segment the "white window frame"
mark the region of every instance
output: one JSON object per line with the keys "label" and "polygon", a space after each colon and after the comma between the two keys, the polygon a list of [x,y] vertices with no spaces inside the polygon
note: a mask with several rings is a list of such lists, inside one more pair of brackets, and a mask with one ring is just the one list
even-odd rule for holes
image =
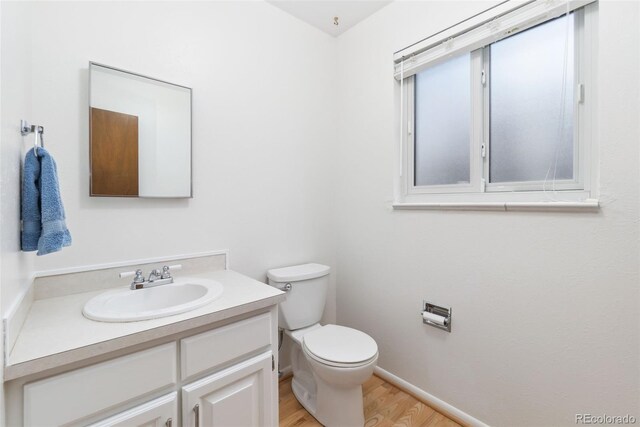
{"label": "white window frame", "polygon": [[[470,182],[466,184],[414,186],[414,149],[415,75],[404,78],[400,85],[401,108],[404,112],[399,135],[399,170],[393,207],[397,209],[470,209],[512,210],[523,209],[546,210],[589,210],[598,209],[597,191],[597,148],[594,140],[595,126],[595,66],[597,23],[597,3],[591,3],[575,11],[575,47],[574,132],[574,180],[553,180],[530,182],[489,183],[489,158],[490,154],[489,121],[489,46],[493,41],[470,52],[471,62]],[[522,31],[531,27],[523,27]]]}

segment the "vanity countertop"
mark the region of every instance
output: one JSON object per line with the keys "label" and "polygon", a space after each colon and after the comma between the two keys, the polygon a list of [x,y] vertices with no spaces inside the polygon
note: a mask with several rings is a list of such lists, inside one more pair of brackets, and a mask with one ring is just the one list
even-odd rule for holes
{"label": "vanity countertop", "polygon": [[141,321],[121,323],[108,323],[89,320],[82,315],[83,305],[94,296],[104,292],[104,290],[34,300],[13,348],[7,358],[4,374],[5,381],[48,370],[178,333],[275,305],[286,298],[284,292],[231,270],[220,270],[194,276],[215,280],[224,285],[224,292],[219,298],[204,306],[188,312],[167,317]]}

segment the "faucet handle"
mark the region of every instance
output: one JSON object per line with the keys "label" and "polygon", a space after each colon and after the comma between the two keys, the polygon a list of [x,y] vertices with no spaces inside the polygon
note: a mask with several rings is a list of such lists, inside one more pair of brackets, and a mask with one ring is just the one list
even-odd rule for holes
{"label": "faucet handle", "polygon": [[134,276],[133,283],[140,283],[144,282],[144,280],[143,273],[141,269],[138,269],[134,271],[124,272],[119,273],[119,278],[124,278]]}
{"label": "faucet handle", "polygon": [[163,279],[167,279],[172,277],[171,274],[171,270],[178,270],[182,268],[182,264],[176,264],[178,265],[173,265],[169,266],[167,265],[163,266],[162,271],[161,278]]}
{"label": "faucet handle", "polygon": [[144,278],[143,273],[141,269],[137,269],[135,272],[135,276],[133,280],[133,283],[143,283],[145,279]]}
{"label": "faucet handle", "polygon": [[163,265],[161,276],[162,279],[166,279],[171,277],[170,268],[169,266],[165,265],[164,267]]}

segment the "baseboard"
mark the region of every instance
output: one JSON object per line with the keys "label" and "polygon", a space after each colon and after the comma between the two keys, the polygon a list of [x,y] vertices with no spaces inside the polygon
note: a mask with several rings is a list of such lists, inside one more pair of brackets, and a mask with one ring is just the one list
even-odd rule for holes
{"label": "baseboard", "polygon": [[428,393],[403,379],[385,370],[376,365],[374,373],[381,378],[418,399],[455,421],[461,424],[474,427],[489,427],[488,425],[475,418],[461,410]]}
{"label": "baseboard", "polygon": [[279,380],[280,381],[282,381],[287,379],[293,375],[291,366],[287,366],[280,369],[279,370],[279,375],[280,373]]}

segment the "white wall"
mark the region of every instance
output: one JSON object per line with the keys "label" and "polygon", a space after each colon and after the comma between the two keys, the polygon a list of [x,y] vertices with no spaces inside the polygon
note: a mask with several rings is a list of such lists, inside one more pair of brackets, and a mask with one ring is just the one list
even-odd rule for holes
{"label": "white wall", "polygon": [[[488,424],[507,426],[575,425],[575,413],[638,414],[640,390],[639,159],[639,56],[638,3],[600,2],[599,104],[600,184],[602,208],[599,213],[534,213],[423,211],[391,211],[396,160],[398,84],[393,80],[392,53],[490,6],[487,2],[395,2],[338,38],[339,119],[337,157],[337,196],[338,322],[364,330],[376,339],[380,348],[380,366]],[[422,324],[418,312],[423,299],[453,307],[452,334]]]}
{"label": "white wall", "polygon": [[[27,283],[24,276],[28,271],[12,259],[34,260],[38,270],[229,248],[232,269],[259,279],[266,279],[266,269],[311,261],[334,264],[329,209],[330,182],[325,165],[329,163],[335,138],[334,125],[335,40],[264,2],[8,2],[3,4],[2,24],[3,90],[3,177],[2,243],[8,248],[3,255],[3,267],[2,300],[5,309]],[[194,198],[190,200],[154,200],[89,197],[88,104],[88,64],[90,60],[193,87],[193,110]],[[35,253],[24,256],[17,252],[18,148],[21,144],[16,125],[21,116],[44,126],[47,145],[57,160],[68,225],[73,237],[73,245],[62,252],[35,259]],[[325,313],[332,320],[335,311],[332,297]]]}
{"label": "white wall", "polygon": [[0,190],[0,242],[1,260],[0,273],[2,313],[12,304],[16,296],[20,294],[25,284],[29,282],[33,271],[33,256],[20,252],[20,167],[23,155],[33,142],[33,137],[22,138],[19,131],[21,119],[29,120],[32,114],[30,77],[31,63],[31,46],[29,42],[29,28],[24,25],[15,25],[12,32],[6,32],[12,18],[11,5],[3,1],[1,20],[1,52],[2,56],[1,67],[0,101],[2,105],[1,112],[0,169],[1,173]]}
{"label": "white wall", "polygon": [[[2,387],[0,390],[0,420],[4,420],[4,391]],[[2,206],[2,193],[1,189],[2,177],[2,172],[4,169],[2,162],[3,157],[1,149],[0,152],[0,206]],[[3,126],[2,125],[3,122],[2,117],[2,104],[0,99],[0,141],[5,138],[2,135]],[[4,367],[4,339],[0,341],[0,360]],[[0,243],[0,285],[2,278],[2,257],[3,251]],[[0,83],[2,79],[2,56],[0,53]],[[2,224],[0,220],[0,241],[2,238]],[[0,2],[0,21],[1,23],[2,11],[2,5]],[[0,381],[4,381],[3,371],[0,374]],[[0,313],[2,313],[1,306],[2,299],[0,291]],[[2,37],[0,32],[0,47],[2,43]],[[1,82],[0,84],[0,91],[1,89]]]}

